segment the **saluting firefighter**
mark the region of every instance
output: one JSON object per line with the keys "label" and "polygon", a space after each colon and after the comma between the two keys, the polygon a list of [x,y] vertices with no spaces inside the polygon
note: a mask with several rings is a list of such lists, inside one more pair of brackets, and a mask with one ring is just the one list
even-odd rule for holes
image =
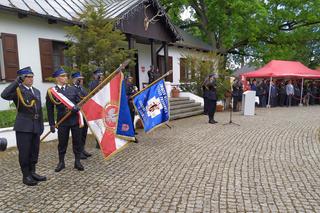
{"label": "saluting firefighter", "polygon": [[79,112],[79,108],[76,104],[81,100],[79,96],[76,88],[68,85],[68,78],[67,74],[63,68],[60,68],[54,72],[52,76],[56,79],[56,86],[49,88],[47,94],[46,99],[46,103],[49,123],[51,132],[54,134],[55,130],[54,107],[57,111],[57,117],[56,121],[57,123],[71,110],[72,112],[70,116],[65,120],[57,127],[58,131],[58,147],[59,161],[57,167],[55,168],[55,172],[59,172],[65,168],[65,156],[68,144],[70,130],[71,131],[74,156],[75,156],[74,168],[80,171],[84,171],[84,168],[80,161],[80,158],[82,149],[81,142],[81,131],[80,126],[82,121],[81,116]]}
{"label": "saluting firefighter", "polygon": [[19,162],[23,176],[23,183],[29,186],[33,186],[38,184],[38,181],[45,181],[47,180],[45,176],[38,175],[36,172],[36,165],[38,161],[40,141],[40,136],[43,132],[44,128],[43,123],[43,118],[41,104],[41,98],[40,91],[33,86],[33,79],[34,75],[30,67],[26,67],[17,71],[18,78],[10,84],[7,88],[5,88],[1,95],[2,98],[8,100],[12,100],[16,106],[17,110],[16,120],[14,126],[16,134],[17,147],[19,152]]}
{"label": "saluting firefighter", "polygon": [[[76,72],[71,75],[73,83],[73,85],[71,86],[75,87],[78,93],[80,98],[82,99],[88,95],[88,93],[84,87],[83,86],[83,81],[84,77],[82,76],[80,72]],[[86,122],[84,122],[84,125],[82,129],[81,127],[81,142],[82,142],[81,146],[82,149],[80,158],[83,159],[87,159],[87,157],[91,157],[92,155],[85,150],[85,146],[87,135],[88,130],[88,126]]]}

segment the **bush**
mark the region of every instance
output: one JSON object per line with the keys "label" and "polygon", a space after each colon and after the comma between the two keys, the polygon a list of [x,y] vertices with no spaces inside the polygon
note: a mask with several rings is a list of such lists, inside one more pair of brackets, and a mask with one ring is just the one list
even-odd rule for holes
{"label": "bush", "polygon": [[187,72],[191,74],[188,80],[186,80],[180,84],[180,90],[190,92],[202,97],[203,93],[202,86],[204,81],[209,74],[216,74],[217,76],[216,80],[217,96],[218,100],[224,99],[224,95],[227,90],[230,90],[230,81],[229,77],[230,75],[229,71],[225,70],[218,70],[218,64],[220,60],[220,56],[213,53],[203,53],[196,56],[190,55],[185,56],[186,61],[184,65]]}
{"label": "bush", "polygon": [[16,114],[16,110],[15,109],[12,109],[8,110],[0,111],[0,128],[11,127],[12,127],[15,121]]}
{"label": "bush", "polygon": [[[9,109],[11,110],[6,110],[0,111],[0,128],[12,127],[14,125],[17,111],[15,110],[17,109]],[[47,122],[48,120],[47,114],[46,107],[43,107],[43,114],[44,122]]]}

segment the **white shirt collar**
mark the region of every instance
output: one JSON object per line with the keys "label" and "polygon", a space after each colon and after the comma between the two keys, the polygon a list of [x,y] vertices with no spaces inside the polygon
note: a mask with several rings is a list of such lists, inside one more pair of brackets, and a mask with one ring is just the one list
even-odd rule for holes
{"label": "white shirt collar", "polygon": [[58,85],[57,83],[58,88],[61,89],[64,87],[65,89],[66,85],[61,86],[63,85]]}
{"label": "white shirt collar", "polygon": [[22,84],[28,91],[30,88],[33,93],[33,89],[31,85],[31,87],[29,87],[24,84]]}

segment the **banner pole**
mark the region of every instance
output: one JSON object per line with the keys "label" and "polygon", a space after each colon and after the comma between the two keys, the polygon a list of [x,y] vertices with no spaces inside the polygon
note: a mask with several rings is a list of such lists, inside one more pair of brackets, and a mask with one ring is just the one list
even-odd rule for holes
{"label": "banner pole", "polygon": [[[89,99],[98,91],[105,85],[117,74],[121,71],[129,64],[130,60],[131,59],[128,59],[125,61],[114,71],[105,79],[94,89],[85,97],[77,104],[76,105],[80,106],[82,105]],[[55,128],[59,128],[57,127],[70,116],[72,112],[70,110],[65,116],[61,118],[59,122],[55,124]],[[48,131],[41,139],[40,142],[42,142],[51,132],[52,131]]]}
{"label": "banner pole", "polygon": [[130,97],[133,98],[141,93],[155,84],[166,77],[173,73],[172,69],[171,71],[170,69],[169,71],[156,80],[154,81],[150,84],[149,84],[144,88],[135,94]]}

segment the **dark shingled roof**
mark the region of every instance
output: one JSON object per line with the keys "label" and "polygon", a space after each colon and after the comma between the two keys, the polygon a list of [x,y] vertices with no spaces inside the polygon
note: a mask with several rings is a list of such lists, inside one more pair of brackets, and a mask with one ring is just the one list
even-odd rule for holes
{"label": "dark shingled roof", "polygon": [[[80,24],[79,19],[79,15],[84,9],[85,5],[89,4],[98,6],[98,0],[0,0],[0,9],[10,11],[18,12],[21,14],[31,15],[74,24]],[[212,51],[213,48],[199,39],[178,28],[172,24],[164,9],[157,0],[103,0],[103,2],[107,8],[107,12],[106,17],[118,20],[117,24],[120,24],[121,20],[130,18],[130,16],[134,14],[136,10],[140,9],[146,2],[152,3],[155,8],[164,12],[164,17],[166,23],[179,41],[172,44],[176,46],[180,46],[208,51]]]}
{"label": "dark shingled roof", "polygon": [[213,51],[214,49],[212,46],[204,42],[198,38],[177,27],[178,31],[182,38],[182,40],[178,41],[175,43],[172,44],[175,46],[181,46],[189,48],[202,50],[207,51]]}

